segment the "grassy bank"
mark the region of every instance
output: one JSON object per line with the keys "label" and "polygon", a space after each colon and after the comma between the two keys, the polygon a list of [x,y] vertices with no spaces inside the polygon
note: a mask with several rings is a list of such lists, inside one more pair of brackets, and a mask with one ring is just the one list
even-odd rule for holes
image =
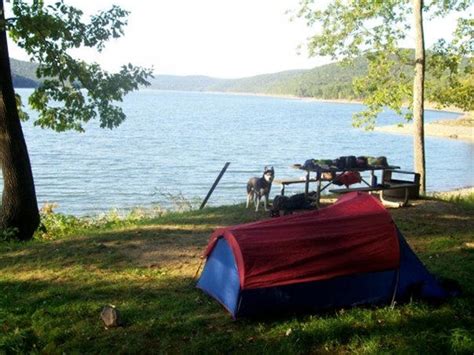
{"label": "grassy bank", "polygon": [[[321,314],[287,315],[277,318],[233,321],[225,310],[212,299],[195,289],[193,276],[200,262],[200,255],[212,230],[219,226],[246,222],[267,217],[240,206],[229,206],[182,213],[163,213],[157,218],[110,218],[99,221],[84,221],[50,216],[49,233],[43,234],[43,239],[24,244],[11,242],[0,242],[0,352],[81,353],[193,353],[278,353],[343,352],[370,353],[379,352],[430,353],[472,353],[474,349],[474,241],[473,197],[461,200],[443,201],[433,199],[416,201],[412,207],[390,211],[410,244],[430,270],[437,275],[457,280],[463,288],[463,295],[437,306],[416,301],[395,307],[363,308],[336,310]],[[111,303],[121,311],[125,323],[122,328],[105,329],[99,317],[101,307]]]}

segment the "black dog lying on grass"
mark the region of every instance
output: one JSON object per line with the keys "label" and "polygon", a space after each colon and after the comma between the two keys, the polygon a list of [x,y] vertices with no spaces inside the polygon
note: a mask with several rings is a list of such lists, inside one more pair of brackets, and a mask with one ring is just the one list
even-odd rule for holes
{"label": "black dog lying on grass", "polygon": [[279,195],[275,196],[273,202],[273,206],[271,210],[271,217],[277,217],[281,215],[281,214],[286,215],[291,214],[294,210],[312,209],[316,206],[313,205],[316,192],[310,192],[306,197],[304,193],[292,195],[291,197]]}

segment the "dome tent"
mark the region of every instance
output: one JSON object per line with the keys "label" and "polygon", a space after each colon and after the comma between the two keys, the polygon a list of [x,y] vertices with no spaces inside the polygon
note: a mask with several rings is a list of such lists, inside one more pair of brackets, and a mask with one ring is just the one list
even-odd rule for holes
{"label": "dome tent", "polygon": [[258,315],[280,312],[305,310],[316,311],[330,308],[347,307],[365,304],[388,304],[394,301],[402,301],[412,296],[438,300],[447,297],[447,293],[427,270],[408,245],[388,213],[378,200],[367,194],[354,192],[344,196],[331,206],[315,211],[218,229],[211,236],[205,255],[207,261],[196,286],[219,301],[234,317]]}

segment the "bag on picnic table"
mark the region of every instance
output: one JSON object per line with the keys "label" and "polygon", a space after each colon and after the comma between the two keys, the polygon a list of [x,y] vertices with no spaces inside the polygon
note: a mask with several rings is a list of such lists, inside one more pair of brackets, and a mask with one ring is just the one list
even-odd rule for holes
{"label": "bag on picnic table", "polygon": [[367,157],[363,156],[359,156],[358,158],[357,156],[356,164],[358,168],[367,168],[368,166],[368,161]]}
{"label": "bag on picnic table", "polygon": [[357,160],[355,156],[342,156],[338,158],[333,162],[337,167],[339,169],[347,169],[356,168],[357,166]]}
{"label": "bag on picnic table", "polygon": [[388,162],[386,157],[385,156],[381,156],[379,157],[368,157],[368,161],[369,165],[374,166],[379,166],[386,167],[388,166]]}
{"label": "bag on picnic table", "polygon": [[333,182],[336,185],[340,186],[344,185],[347,187],[353,184],[360,183],[361,181],[361,176],[359,172],[355,171],[347,171],[337,177]]}
{"label": "bag on picnic table", "polygon": [[306,160],[302,166],[303,169],[315,169],[317,167],[317,163],[316,165],[314,159],[309,159],[307,160]]}

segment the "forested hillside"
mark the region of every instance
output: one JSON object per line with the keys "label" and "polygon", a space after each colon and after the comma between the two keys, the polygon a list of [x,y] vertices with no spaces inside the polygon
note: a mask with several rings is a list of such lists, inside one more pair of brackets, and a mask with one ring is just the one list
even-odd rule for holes
{"label": "forested hillside", "polygon": [[13,86],[19,88],[27,88],[36,87],[39,85],[39,81],[36,76],[36,71],[37,65],[33,63],[18,60],[14,59],[10,59],[10,61],[12,72]]}
{"label": "forested hillside", "polygon": [[[350,65],[344,65],[340,63],[333,63],[305,70],[293,70],[236,79],[226,79],[195,75],[189,76],[157,75],[151,81],[151,89],[187,91],[207,91],[248,93],[282,95],[289,95],[301,97],[312,97],[324,99],[364,99],[354,92],[352,85],[354,78],[366,75],[367,71],[367,60],[361,56]],[[35,87],[39,85],[39,81],[35,75],[37,64],[11,59],[14,83],[15,87]],[[412,68],[405,66],[407,80],[411,80]],[[427,86],[428,92],[437,89],[431,84]],[[428,80],[431,75],[427,74]],[[438,84],[443,84],[442,80]]]}
{"label": "forested hillside", "polygon": [[346,66],[336,63],[326,65],[307,70],[294,70],[237,79],[220,79],[202,76],[180,76],[158,75],[151,82],[151,88],[168,90],[201,91],[236,92],[290,95],[305,97],[314,97],[331,99],[335,98],[342,99],[352,99],[357,98],[352,89],[352,79],[356,76],[363,76],[366,71],[366,61],[362,58],[355,61],[354,65]]}
{"label": "forested hillside", "polygon": [[[356,97],[352,89],[352,80],[354,76],[364,75],[366,68],[365,60],[361,59],[356,61],[354,65],[349,67],[342,66],[337,63],[322,66],[307,70],[293,70],[236,79],[225,79],[202,76],[187,76],[157,75],[151,82],[151,89],[194,91],[206,91],[256,93],[303,96],[301,97],[338,98],[351,99]],[[40,83],[35,74],[37,65],[32,63],[11,59],[12,69],[15,87],[36,87]]]}

